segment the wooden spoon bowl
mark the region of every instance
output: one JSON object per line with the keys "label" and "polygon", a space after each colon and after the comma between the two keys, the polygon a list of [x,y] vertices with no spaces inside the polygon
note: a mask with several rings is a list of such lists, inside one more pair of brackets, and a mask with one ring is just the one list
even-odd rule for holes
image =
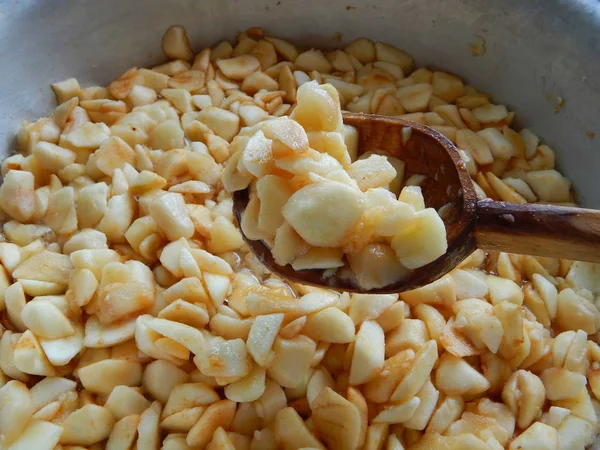
{"label": "wooden spoon bowl", "polygon": [[[356,127],[359,135],[359,155],[371,151],[397,157],[405,162],[405,179],[416,174],[426,176],[421,186],[426,206],[436,208],[446,225],[448,247],[447,252],[431,263],[411,271],[408,276],[397,282],[384,287],[370,290],[361,289],[354,281],[346,277],[325,277],[324,270],[309,270],[295,271],[290,265],[282,266],[275,263],[269,248],[261,241],[245,239],[251,249],[269,270],[288,280],[342,291],[372,293],[395,293],[413,289],[433,282],[453,269],[477,248],[488,250],[600,262],[600,211],[536,204],[521,204],[492,201],[488,199],[478,201],[470,176],[454,144],[440,133],[422,124],[393,117],[344,112],[344,123]],[[239,223],[249,200],[248,190],[234,192],[234,214]]]}

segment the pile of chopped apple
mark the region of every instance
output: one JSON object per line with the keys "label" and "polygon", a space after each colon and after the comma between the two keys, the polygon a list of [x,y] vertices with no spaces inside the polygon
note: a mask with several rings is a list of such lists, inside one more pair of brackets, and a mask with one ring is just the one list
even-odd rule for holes
{"label": "pile of chopped apple", "polygon": [[357,160],[358,138],[356,129],[343,124],[338,91],[330,84],[320,85],[314,81],[302,85],[298,90],[296,106],[289,117],[276,118],[259,123],[237,138],[235,151],[227,163],[223,181],[229,192],[250,188],[250,199],[241,221],[242,230],[249,239],[263,241],[269,245],[276,263],[283,266],[289,264],[296,270],[326,269],[331,275],[344,266],[349,268],[360,286],[367,289],[383,287],[398,281],[413,269],[429,264],[445,253],[447,246],[445,226],[435,209],[426,207],[419,186],[403,186],[404,163],[396,158],[369,152]]}

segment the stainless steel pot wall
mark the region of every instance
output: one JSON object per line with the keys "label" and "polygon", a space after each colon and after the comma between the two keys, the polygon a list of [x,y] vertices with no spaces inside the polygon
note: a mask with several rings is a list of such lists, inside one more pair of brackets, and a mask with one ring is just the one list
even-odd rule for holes
{"label": "stainless steel pot wall", "polygon": [[[378,0],[107,0],[0,0],[0,70],[1,92],[0,153],[3,157],[14,149],[14,136],[22,119],[34,119],[49,112],[55,100],[47,84],[74,76],[83,84],[105,84],[132,65],[145,66],[161,62],[160,37],[170,24],[184,25],[197,49],[234,37],[236,32],[252,26],[261,26],[269,33],[308,45],[332,47],[341,44],[332,37],[339,32],[344,42],[363,36],[392,43],[412,53],[419,63],[456,72],[478,88],[518,111],[519,121],[541,136],[557,153],[559,167],[574,183],[580,199],[587,206],[600,208],[600,29],[600,3],[596,0]],[[483,57],[473,57],[468,46],[477,34],[485,37],[487,52]],[[557,97],[564,99],[564,106],[555,112]]]}

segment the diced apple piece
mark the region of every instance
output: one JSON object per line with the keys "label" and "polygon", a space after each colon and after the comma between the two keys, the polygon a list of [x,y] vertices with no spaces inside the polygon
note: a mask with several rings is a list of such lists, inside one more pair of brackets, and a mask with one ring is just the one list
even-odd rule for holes
{"label": "diced apple piece", "polygon": [[233,272],[233,270],[229,263],[223,259],[201,249],[191,249],[190,251],[197,263],[199,268],[203,271],[211,272],[216,274],[229,275]]}
{"label": "diced apple piece", "polygon": [[392,241],[392,247],[401,263],[406,267],[410,269],[421,267],[435,260],[446,252],[447,248],[447,243],[444,223],[434,209],[428,208],[417,213],[412,225],[398,232]]}
{"label": "diced apple piece", "polygon": [[3,183],[0,187],[0,208],[14,219],[20,222],[28,222],[31,218],[35,210],[34,187],[34,175],[29,172],[18,170],[11,170],[4,175]]}
{"label": "diced apple piece", "polygon": [[246,344],[249,352],[257,363],[261,366],[265,367],[269,361],[270,352],[276,337],[279,332],[280,327],[284,317],[282,313],[274,313],[276,314],[260,315],[256,317],[251,327]]}
{"label": "diced apple piece", "polygon": [[157,318],[153,318],[145,322],[147,327],[157,333],[179,343],[195,355],[203,354],[206,346],[204,337],[200,331],[190,326],[176,322]]}
{"label": "diced apple piece", "polygon": [[248,375],[242,379],[226,386],[224,392],[226,397],[231,400],[238,402],[251,402],[256,400],[261,397],[265,390],[266,369],[255,365]]}
{"label": "diced apple piece", "polygon": [[151,201],[149,209],[150,215],[165,234],[169,240],[174,241],[182,237],[187,238],[191,238],[195,231],[194,226],[190,218],[189,213],[186,208],[184,199],[182,195],[178,193],[167,193]]}
{"label": "diced apple piece", "polygon": [[375,227],[375,234],[381,236],[392,237],[400,230],[407,226],[410,226],[415,217],[415,208],[410,204],[398,201],[399,202],[390,202],[390,204],[383,206],[380,211],[374,212],[377,216],[378,220]]}
{"label": "diced apple piece", "polygon": [[72,262],[72,266],[76,269],[87,269],[91,271],[99,282],[101,279],[104,266],[111,262],[119,261],[119,255],[114,250],[106,249],[85,249],[73,252],[70,256],[70,261]]}
{"label": "diced apple piece", "polygon": [[[296,121],[307,131],[336,131],[341,127],[342,123],[341,111],[339,105],[339,99],[337,102],[323,86],[319,86],[317,82],[313,81],[300,86],[297,93],[297,104],[292,114],[291,118]],[[334,90],[333,86],[329,85]]]}
{"label": "diced apple piece", "polygon": [[[16,221],[5,222],[3,227],[4,235],[12,244],[4,242],[4,248],[2,258],[3,259],[7,256],[5,252],[8,248],[12,248],[21,253],[21,259],[24,260],[32,254],[44,248],[44,245],[40,239],[53,239],[52,231],[49,227],[42,225],[38,225],[22,224]],[[10,266],[10,259],[7,258],[6,264]],[[15,247],[8,247],[6,246],[14,246]]]}
{"label": "diced apple piece", "polygon": [[433,87],[426,83],[418,83],[408,86],[402,87],[396,91],[396,97],[399,101],[404,109],[409,113],[426,111],[433,92]]}
{"label": "diced apple piece", "polygon": [[278,83],[272,78],[264,72],[256,71],[251,74],[245,78],[240,87],[241,91],[250,95],[254,95],[260,91],[276,91],[278,88]]}
{"label": "diced apple piece", "polygon": [[134,165],[136,160],[136,156],[134,150],[124,141],[118,137],[112,136],[101,144],[98,150],[94,153],[95,157],[96,166],[105,174],[112,177],[115,169],[122,169],[126,163]]}
{"label": "diced apple piece", "polygon": [[48,422],[40,420],[32,420],[25,429],[18,439],[9,446],[10,450],[27,450],[31,449],[42,450],[53,450],[58,443],[63,429],[58,425]]}
{"label": "diced apple piece", "polygon": [[243,210],[240,226],[246,238],[253,240],[262,240],[270,237],[258,227],[258,220],[260,209],[260,202],[256,193],[250,193],[250,199],[244,211]]}
{"label": "diced apple piece", "polygon": [[43,350],[51,364],[55,366],[63,366],[69,363],[76,355],[80,353],[84,346],[84,329],[82,325],[74,324],[75,334],[64,338],[49,340],[40,338],[39,341]]}
{"label": "diced apple piece", "polygon": [[[192,428],[187,435],[186,440],[188,448],[209,448],[208,444],[211,442],[216,431],[221,427],[228,429],[234,417],[237,404],[230,400],[226,399],[211,404],[202,415],[196,424]],[[216,448],[225,448],[221,446]]]}
{"label": "diced apple piece", "polygon": [[243,80],[252,73],[260,69],[260,63],[257,58],[251,55],[243,55],[232,58],[226,59],[220,59],[216,61],[217,66],[223,73],[227,77],[233,80]]}
{"label": "diced apple piece", "polygon": [[27,303],[21,312],[21,316],[25,325],[39,337],[50,339],[56,339],[69,336],[74,334],[74,329],[67,317],[55,306],[51,303],[40,299],[39,300]]}
{"label": "diced apple piece", "polygon": [[58,104],[62,104],[70,99],[75,97],[79,97],[81,93],[81,88],[76,78],[70,78],[50,85],[55,94]]}
{"label": "diced apple piece", "polygon": [[257,177],[265,176],[272,168],[273,161],[272,140],[266,138],[263,132],[260,130],[249,139],[243,151],[238,164],[239,171],[240,170],[244,169]]}
{"label": "diced apple piece", "polygon": [[194,56],[185,28],[181,26],[170,26],[164,34],[162,38],[162,48],[165,55],[168,59],[175,60],[180,60],[191,61]]}
{"label": "diced apple piece", "polygon": [[[110,137],[110,130],[106,124],[102,123],[98,123],[86,122],[66,133],[61,136],[61,144],[63,139],[69,145],[79,149],[97,149],[104,141]],[[85,113],[85,110],[79,109],[84,113]]]}
{"label": "diced apple piece", "polygon": [[322,177],[326,177],[334,171],[342,168],[341,164],[333,157],[326,153],[320,153],[313,149],[309,149],[299,159],[297,156],[285,157],[279,158],[275,160],[275,166],[290,173],[305,177],[311,172]]}
{"label": "diced apple piece", "polygon": [[14,363],[17,369],[25,373],[42,376],[54,376],[56,372],[55,369],[46,356],[38,340],[31,330],[27,330],[20,337],[14,349]]}
{"label": "diced apple piece", "polygon": [[141,364],[133,361],[110,359],[106,359],[88,365],[78,370],[78,375],[84,388],[98,394],[109,395],[116,386],[137,386],[141,383],[142,375],[142,369]]}
{"label": "diced apple piece", "polygon": [[285,339],[277,337],[273,346],[273,357],[272,361],[268,367],[268,376],[283,387],[294,388],[300,385],[303,381],[307,379],[307,373],[311,370],[310,366],[314,357],[316,349],[316,343],[307,337],[299,335],[291,339]]}
{"label": "diced apple piece", "polygon": [[513,281],[492,275],[488,275],[485,279],[489,289],[489,296],[491,303],[495,305],[503,301],[507,301],[521,306],[523,303],[524,295],[519,285],[514,282]]}
{"label": "diced apple piece", "polygon": [[307,134],[300,124],[297,122],[288,118],[280,118],[265,122],[262,128],[264,134],[266,138],[276,141],[284,145],[289,149],[297,153],[300,153],[308,149],[309,143]]}
{"label": "diced apple piece", "polygon": [[221,163],[225,162],[228,158],[230,153],[230,146],[228,142],[224,139],[214,134],[206,134],[205,137],[207,148],[210,154],[217,163]]}
{"label": "diced apple piece", "polygon": [[210,231],[210,239],[208,243],[208,250],[212,253],[223,253],[239,249],[244,243],[243,239],[237,227],[223,216],[218,216],[214,221]]}
{"label": "diced apple piece", "polygon": [[543,170],[537,171],[528,172],[526,176],[526,180],[540,200],[546,202],[566,202],[570,201],[570,193],[571,183],[556,170]]}
{"label": "diced apple piece", "polygon": [[157,149],[168,150],[178,148],[182,148],[184,145],[184,133],[179,121],[180,120],[173,119],[162,122],[158,125],[149,133],[148,144],[152,149]]}
{"label": "diced apple piece", "polygon": [[477,133],[488,145],[494,158],[506,159],[507,160],[514,156],[515,149],[509,140],[496,128],[485,128]]}
{"label": "diced apple piece", "polygon": [[541,450],[558,450],[558,439],[557,430],[554,428],[541,422],[535,422],[521,434],[516,439],[512,440],[508,448],[510,450],[515,450],[531,448],[535,448]]}
{"label": "diced apple piece", "polygon": [[[261,108],[253,104],[244,104],[239,107],[238,113],[244,125],[249,127],[257,124],[266,120],[269,115],[269,113]],[[206,107],[211,105],[207,105]]]}
{"label": "diced apple piece", "polygon": [[184,113],[193,111],[192,104],[192,97],[189,91],[184,89],[163,89],[161,92],[161,96],[166,99],[170,101],[181,113]]}
{"label": "diced apple piece", "polygon": [[474,273],[468,270],[456,269],[450,273],[456,284],[456,295],[458,300],[473,298],[483,298],[488,294],[489,290],[488,286],[485,280],[475,274],[479,272]]}
{"label": "diced apple piece", "polygon": [[71,237],[63,246],[63,254],[69,255],[75,251],[85,249],[106,249],[108,248],[106,235],[99,231],[92,229],[84,229]]}
{"label": "diced apple piece", "polygon": [[373,423],[397,424],[409,421],[419,406],[421,401],[418,397],[412,397],[412,398],[401,403],[390,406],[381,410],[377,416],[373,418]]}
{"label": "diced apple piece", "polygon": [[33,154],[37,163],[38,163],[44,168],[55,173],[67,166],[74,163],[76,159],[76,153],[71,150],[63,148],[49,142],[41,141],[36,144],[33,150]]}
{"label": "diced apple piece", "polygon": [[566,280],[578,287],[581,287],[590,291],[595,294],[600,294],[600,264],[596,264],[584,262],[579,262],[577,261],[572,264],[566,277]]}
{"label": "diced apple piece", "polygon": [[311,245],[323,247],[330,247],[339,246],[347,234],[360,219],[364,210],[364,204],[359,192],[341,183],[327,181],[309,185],[295,192],[283,208],[283,215],[287,221],[302,238]]}
{"label": "diced apple piece", "polygon": [[131,281],[127,282],[115,282],[99,288],[97,304],[98,310],[96,314],[101,323],[107,325],[122,320],[130,318],[152,307],[155,301],[153,289],[138,281]]}
{"label": "diced apple piece", "polygon": [[78,225],[81,229],[90,228],[94,228],[100,221],[108,210],[108,203],[109,189],[106,183],[102,182],[90,185],[82,188],[78,193],[76,204]]}
{"label": "diced apple piece", "polygon": [[134,106],[140,106],[152,104],[156,101],[157,97],[156,91],[152,88],[140,85],[134,85],[131,89],[128,95],[128,98]]}
{"label": "diced apple piece", "polygon": [[178,299],[160,311],[159,316],[161,318],[186,324],[196,328],[203,328],[209,321],[209,317],[205,307],[187,302],[183,300]]}
{"label": "diced apple piece", "polygon": [[349,254],[348,258],[350,265],[359,285],[365,289],[369,289],[380,288],[401,280],[408,274],[408,270],[399,262],[394,251],[388,245],[372,243],[368,245],[358,252]]}
{"label": "diced apple piece", "polygon": [[356,337],[354,351],[350,369],[349,384],[354,385],[364,384],[374,378],[378,370],[383,367],[385,359],[385,337],[381,327],[376,321],[364,321],[361,325]]}
{"label": "diced apple piece", "polygon": [[364,38],[358,38],[346,46],[344,50],[350,55],[357,59],[361,63],[365,64],[373,62],[376,58],[376,52],[374,43],[368,39]]}
{"label": "diced apple piece", "polygon": [[12,275],[16,280],[20,278],[34,280],[50,282],[67,285],[69,281],[69,276],[73,266],[69,256],[54,252],[44,250],[29,257],[15,268]]}
{"label": "diced apple piece", "polygon": [[97,226],[97,230],[103,232],[111,243],[126,243],[125,234],[132,222],[135,214],[137,204],[132,194],[128,192],[118,195],[114,195],[109,200],[106,212]]}
{"label": "diced apple piece", "polygon": [[258,180],[256,184],[258,198],[260,201],[260,206],[258,218],[258,225],[261,230],[270,235],[274,235],[279,227],[283,224],[284,220],[282,213],[282,209],[293,193],[287,181],[283,178],[272,175],[266,175]]}
{"label": "diced apple piece", "polygon": [[85,323],[85,346],[89,348],[98,348],[111,347],[115,345],[120,344],[134,338],[135,330],[135,320],[133,319],[108,325],[104,325],[98,320],[96,316],[90,316]]}
{"label": "diced apple piece", "polygon": [[473,114],[480,122],[485,123],[498,122],[504,120],[508,116],[508,112],[506,106],[502,105],[487,104],[474,108],[472,111]]}
{"label": "diced apple piece", "polygon": [[[230,157],[222,173],[222,181],[224,186],[227,191],[232,192],[247,188],[253,178],[252,174],[248,172],[243,164],[243,148],[241,148],[233,153]],[[242,165],[241,171],[238,169],[238,165]]]}
{"label": "diced apple piece", "polygon": [[339,248],[310,248],[307,252],[295,258],[291,264],[295,271],[313,269],[332,269],[344,266],[343,255],[343,249]]}
{"label": "diced apple piece", "polygon": [[421,211],[425,209],[425,204],[423,195],[420,186],[415,186],[407,185],[401,190],[399,197],[399,201],[407,204],[412,206],[415,211]]}
{"label": "diced apple piece", "polygon": [[348,175],[358,182],[359,188],[363,191],[372,188],[383,187],[387,187],[396,176],[396,171],[385,156],[373,154],[368,159],[360,159],[350,165],[347,169]]}
{"label": "diced apple piece", "polygon": [[308,247],[306,243],[292,227],[285,221],[277,230],[275,236],[274,244],[271,250],[274,259],[276,263],[283,266],[292,262],[299,256],[308,251]]}
{"label": "diced apple piece", "polygon": [[276,38],[270,37],[265,37],[265,40],[271,43],[274,47],[277,53],[283,58],[288,61],[294,62],[298,55],[298,51],[294,45],[284,40]]}
{"label": "diced apple piece", "polygon": [[236,136],[239,130],[239,117],[230,111],[213,106],[210,106],[199,112],[196,119],[209,127],[214,133],[229,142]]}
{"label": "diced apple piece", "polygon": [[577,397],[587,383],[586,377],[579,373],[570,371],[564,368],[550,367],[542,372],[540,376],[545,388],[546,396],[549,400],[554,401],[560,400],[573,399]]}
{"label": "diced apple piece", "polygon": [[7,242],[0,242],[0,261],[8,273],[11,274],[21,261],[21,252],[19,246],[15,244]]}
{"label": "diced apple piece", "polygon": [[408,75],[413,70],[414,58],[406,52],[389,44],[381,42],[377,42],[375,45],[376,59],[379,61],[384,61],[399,66],[404,74]]}
{"label": "diced apple piece", "polygon": [[295,65],[299,70],[303,70],[307,72],[316,71],[320,73],[328,73],[332,71],[332,65],[326,58],[320,50],[310,49],[298,55],[295,61]]}
{"label": "diced apple piece", "polygon": [[589,334],[595,334],[600,328],[600,313],[594,303],[579,295],[573,289],[569,288],[561,290],[558,296],[558,304],[556,318],[556,323],[561,329],[568,330],[582,330]]}
{"label": "diced apple piece", "polygon": [[459,148],[468,152],[478,164],[484,165],[485,164],[491,164],[494,158],[490,149],[487,143],[480,135],[469,129],[465,128],[466,129],[459,129],[456,134],[456,143]]}
{"label": "diced apple piece", "polygon": [[78,225],[75,201],[75,192],[73,187],[68,186],[60,189],[50,194],[47,210],[44,219],[45,223],[57,234],[70,234],[77,230]]}
{"label": "diced apple piece", "polygon": [[342,133],[336,132],[313,131],[308,133],[308,142],[310,143],[310,147],[322,153],[328,153],[344,166],[351,163],[350,156]]}
{"label": "diced apple piece", "polygon": [[209,343],[205,353],[196,357],[195,360],[201,372],[206,376],[225,377],[244,377],[249,373],[251,368],[247,356],[247,350],[246,345],[243,340],[238,338],[233,340],[216,339]]}
{"label": "diced apple piece", "polygon": [[31,419],[34,412],[31,395],[29,390],[25,384],[19,381],[11,380],[0,390],[0,433],[3,437],[3,443],[9,443],[13,442],[22,435]]}
{"label": "diced apple piece", "polygon": [[459,97],[465,94],[465,90],[464,85],[461,79],[448,73],[442,72],[433,72],[432,85],[434,90],[433,94],[446,102],[453,102]]}
{"label": "diced apple piece", "polygon": [[302,331],[303,334],[317,341],[322,341],[334,343],[348,343],[353,340],[355,332],[354,324],[351,318],[345,313],[336,307],[329,307],[308,316],[306,323]]}
{"label": "diced apple piece", "polygon": [[115,421],[109,410],[103,407],[92,404],[88,404],[72,413],[63,423],[63,432],[60,439],[60,444],[69,444],[74,445],[89,446],[108,438]]}
{"label": "diced apple piece", "polygon": [[219,395],[210,387],[204,383],[200,382],[196,383],[183,383],[174,387],[170,393],[162,414],[163,418],[168,417],[183,410],[194,407],[208,405],[219,400]]}
{"label": "diced apple piece", "polygon": [[491,386],[487,379],[464,360],[449,353],[444,353],[440,359],[440,363],[436,372],[435,385],[442,391],[448,395],[471,395],[480,394],[485,391]]}
{"label": "diced apple piece", "polygon": [[314,426],[329,449],[336,450],[341,450],[353,448],[358,448],[361,434],[361,414],[354,404],[337,393],[330,387],[325,387],[317,396],[312,405]]}
{"label": "diced apple piece", "polygon": [[343,125],[341,130],[351,161],[355,161],[358,156],[358,149],[359,139],[358,132],[356,128],[349,125]]}

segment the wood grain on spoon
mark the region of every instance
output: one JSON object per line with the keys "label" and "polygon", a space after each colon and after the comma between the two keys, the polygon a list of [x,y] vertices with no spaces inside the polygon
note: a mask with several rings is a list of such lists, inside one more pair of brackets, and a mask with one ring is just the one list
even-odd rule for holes
{"label": "wood grain on spoon", "polygon": [[[343,291],[377,293],[395,293],[413,289],[435,281],[453,269],[476,249],[596,262],[600,262],[600,212],[588,209],[536,204],[520,204],[483,200],[478,201],[470,176],[454,145],[440,133],[424,125],[392,117],[352,113],[344,113],[344,123],[356,127],[359,134],[359,154],[372,151],[397,157],[405,163],[405,179],[414,174],[425,175],[425,180],[420,184],[426,205],[440,211],[446,227],[448,251],[432,263],[416,269],[400,281],[378,289],[363,290],[351,279],[336,276],[324,278],[324,270],[294,271],[290,265],[280,266],[275,263],[269,248],[261,241],[255,241],[244,238],[252,250],[270,270],[289,280]],[[248,190],[234,192],[234,213],[239,223],[249,200]],[[411,130],[408,136],[406,128]]]}

